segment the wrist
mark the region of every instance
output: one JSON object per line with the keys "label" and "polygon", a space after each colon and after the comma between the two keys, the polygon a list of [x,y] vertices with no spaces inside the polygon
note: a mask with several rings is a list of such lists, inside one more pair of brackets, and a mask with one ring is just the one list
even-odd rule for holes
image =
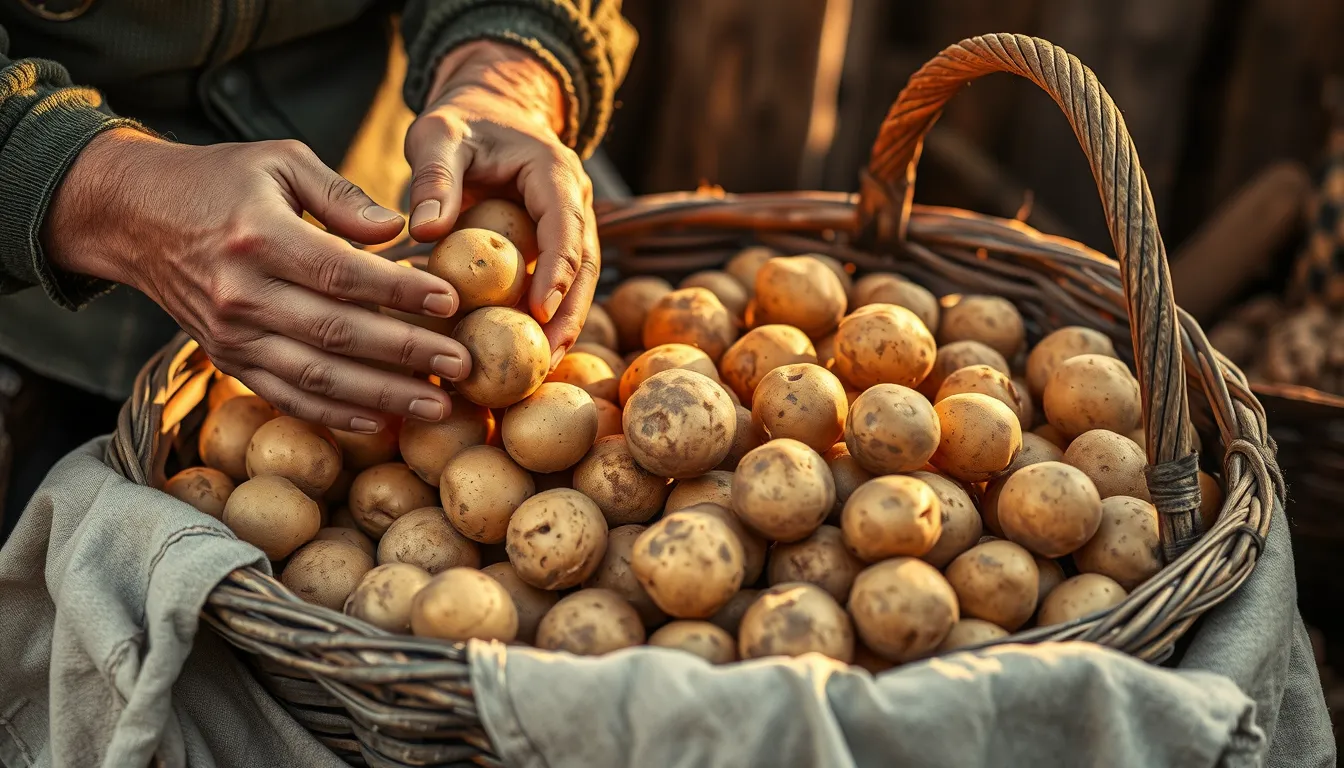
{"label": "wrist", "polygon": [[428,109],[460,93],[475,91],[504,97],[516,103],[526,114],[543,123],[554,133],[559,134],[564,129],[568,112],[565,93],[558,78],[539,58],[520,46],[488,40],[479,40],[457,47],[440,60],[429,92]]}

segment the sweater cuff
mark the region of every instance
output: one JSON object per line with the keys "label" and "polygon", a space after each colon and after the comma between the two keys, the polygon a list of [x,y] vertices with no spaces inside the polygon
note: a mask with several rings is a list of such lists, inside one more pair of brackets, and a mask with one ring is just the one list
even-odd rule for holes
{"label": "sweater cuff", "polygon": [[42,249],[41,231],[51,200],[74,160],[87,144],[102,131],[121,126],[139,127],[134,121],[109,115],[90,105],[102,102],[99,94],[83,89],[59,89],[44,97],[40,108],[30,109],[0,146],[0,260],[10,275],[0,290],[11,290],[30,285],[40,285],[54,302],[68,309],[78,309],[112,288],[114,284],[104,280],[62,270],[49,263]]}
{"label": "sweater cuff", "polygon": [[[456,0],[430,5],[414,35],[407,35],[409,65],[404,88],[405,101],[417,114],[424,109],[437,64],[451,50],[470,41],[488,40],[520,46],[534,53],[557,78],[566,95],[567,113],[561,139],[582,157],[590,155],[606,131],[611,115],[613,97],[633,47],[634,31],[619,17],[603,19],[605,30],[570,4],[544,0],[515,0],[509,3],[485,3],[478,0]],[[613,53],[620,55],[613,63]]]}

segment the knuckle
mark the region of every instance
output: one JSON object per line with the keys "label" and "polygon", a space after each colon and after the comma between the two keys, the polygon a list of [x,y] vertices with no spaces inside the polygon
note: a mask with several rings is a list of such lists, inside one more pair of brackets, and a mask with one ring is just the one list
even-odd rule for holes
{"label": "knuckle", "polygon": [[406,333],[403,337],[399,346],[399,356],[398,361],[401,366],[408,367],[415,367],[420,360],[419,352],[420,348],[414,333]]}
{"label": "knuckle", "polygon": [[363,193],[357,186],[339,174],[333,173],[328,180],[324,191],[325,197],[328,201],[333,203],[354,197],[361,197]]}
{"label": "knuckle", "polygon": [[226,224],[222,245],[224,251],[227,255],[236,259],[252,259],[262,249],[266,239],[266,234],[254,225],[244,221],[240,218],[235,218]]}
{"label": "knuckle", "polygon": [[355,347],[356,335],[354,326],[348,317],[337,314],[324,315],[319,321],[316,331],[316,337],[321,347],[330,351],[341,353],[348,353]]}
{"label": "knuckle", "polygon": [[390,413],[396,410],[397,403],[401,400],[394,388],[387,384],[382,384],[378,390],[376,409],[382,413]]}
{"label": "knuckle", "polygon": [[300,372],[296,383],[303,390],[330,396],[335,384],[335,378],[330,365],[323,360],[313,360],[304,364]]}
{"label": "knuckle", "polygon": [[315,264],[315,277],[317,286],[326,294],[339,297],[349,295],[357,286],[353,268],[347,259],[335,255],[322,258]]}
{"label": "knuckle", "polygon": [[315,157],[311,149],[303,142],[295,139],[282,139],[269,142],[280,155],[290,158],[300,160],[307,160]]}
{"label": "knuckle", "polygon": [[587,279],[592,281],[596,281],[600,273],[600,265],[598,259],[594,256],[581,259],[578,269],[578,277],[582,279]]}
{"label": "knuckle", "polygon": [[457,185],[457,180],[453,171],[445,164],[437,160],[422,164],[415,169],[411,183],[411,187],[414,192],[429,192],[444,188],[451,188]]}

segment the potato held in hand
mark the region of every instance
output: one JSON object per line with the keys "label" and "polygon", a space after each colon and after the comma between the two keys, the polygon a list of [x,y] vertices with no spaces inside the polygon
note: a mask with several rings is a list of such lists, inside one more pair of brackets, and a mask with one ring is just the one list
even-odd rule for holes
{"label": "potato held in hand", "polygon": [[647,379],[629,399],[622,415],[629,452],[642,467],[660,477],[683,478],[698,476],[712,469],[722,461],[733,446],[736,428],[736,409],[722,386],[704,376],[691,371],[676,369],[662,372]]}
{"label": "potato held in hand", "polygon": [[540,387],[549,372],[551,355],[550,346],[539,324],[526,313],[507,307],[486,307],[477,310],[463,318],[453,333],[453,338],[465,347],[472,361],[471,370],[467,377],[454,385],[458,392],[476,404],[491,408],[503,408],[520,401]]}
{"label": "potato held in hand", "polygon": [[640,535],[632,552],[631,566],[642,587],[663,611],[677,618],[708,618],[721,608],[741,586],[744,575],[744,554],[741,542],[725,523],[713,516],[690,511],[669,514]]}
{"label": "potato held in hand", "polygon": [[450,283],[457,291],[460,303],[458,313],[465,314],[485,306],[514,306],[522,296],[526,283],[525,261],[516,247],[505,237],[489,230],[468,228],[455,230],[436,245],[429,260],[428,271]]}

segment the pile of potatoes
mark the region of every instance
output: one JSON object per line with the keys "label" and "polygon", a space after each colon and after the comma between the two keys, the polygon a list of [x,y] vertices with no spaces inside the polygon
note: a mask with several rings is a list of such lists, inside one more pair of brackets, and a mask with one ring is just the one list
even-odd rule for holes
{"label": "pile of potatoes", "polygon": [[[589,315],[579,341],[551,372],[544,339],[527,314],[508,307],[523,295],[502,284],[525,279],[526,242],[516,214],[507,226],[469,230],[480,273],[494,272],[452,332],[471,348],[480,378],[457,385],[451,415],[440,424],[409,420],[373,436],[334,432],[281,415],[226,377],[215,384],[198,446],[202,464],[172,477],[165,490],[214,516],[274,561],[284,583],[304,600],[348,613],[388,631],[458,641],[480,637],[591,656],[645,643],[686,651],[714,662],[815,652],[874,671],[1037,626],[1068,622],[1114,605],[1161,569],[1158,522],[1145,482],[1140,387],[1105,335],[1083,327],[1060,328],[1029,349],[1020,312],[1004,298],[972,295],[942,297],[892,273],[851,277],[852,269],[822,255],[783,256],[760,246],[741,251],[720,271],[697,272],[675,287],[655,276],[626,279]],[[1206,523],[1221,506],[1217,482],[1202,474]],[[445,272],[460,289],[476,277]]]}

